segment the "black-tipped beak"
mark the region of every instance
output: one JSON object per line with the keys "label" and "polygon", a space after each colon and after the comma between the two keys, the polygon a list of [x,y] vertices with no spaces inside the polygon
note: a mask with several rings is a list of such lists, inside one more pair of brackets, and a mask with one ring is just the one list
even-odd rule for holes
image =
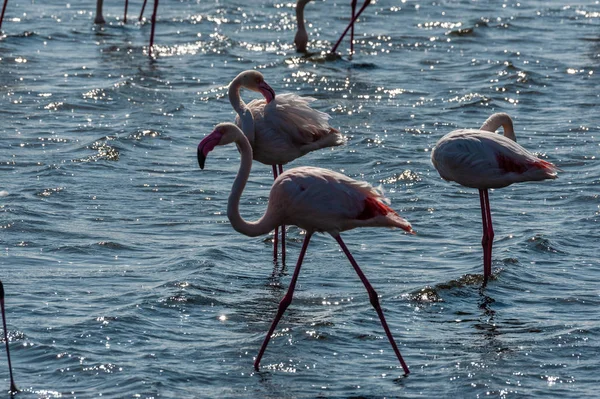
{"label": "black-tipped beak", "polygon": [[203,149],[200,145],[198,148],[197,154],[198,164],[200,168],[201,169],[203,170],[205,165],[206,157],[203,152]]}

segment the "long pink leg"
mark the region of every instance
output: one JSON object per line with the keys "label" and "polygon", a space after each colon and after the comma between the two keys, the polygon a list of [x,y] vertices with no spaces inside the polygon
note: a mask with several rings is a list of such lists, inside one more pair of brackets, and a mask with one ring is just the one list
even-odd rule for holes
{"label": "long pink leg", "polygon": [[[279,228],[280,227],[276,226],[274,232],[274,236],[273,257],[273,261],[276,262],[277,260],[278,246]],[[277,167],[275,164],[271,166],[273,171],[274,181],[278,176],[278,172]]]}
{"label": "long pink leg", "polygon": [[0,17],[0,28],[1,30],[2,23],[4,16],[7,5],[8,0],[5,0],[3,6],[2,11]]}
{"label": "long pink leg", "polygon": [[2,315],[2,319],[4,335],[7,355],[9,372],[11,384],[10,388],[10,392],[14,394],[15,393],[19,392],[18,388],[17,388],[13,378],[12,368],[9,350],[9,341],[7,331],[5,311],[4,298],[4,290],[2,282],[0,280],[0,308]]}
{"label": "long pink leg", "polygon": [[333,55],[336,51],[343,38],[352,27],[355,22],[359,17],[361,14],[371,2],[371,0],[365,0],[365,2],[358,12],[352,19],[350,23],[346,28],[340,37],[337,42],[331,50],[331,52]]}
{"label": "long pink leg", "polygon": [[159,1],[160,0],[154,0],[154,6],[153,13],[151,19],[151,32],[150,41],[149,52],[149,56],[152,56],[152,49],[154,41],[154,37],[156,20],[157,12]]}
{"label": "long pink leg", "polygon": [[143,18],[143,14],[147,3],[147,0],[144,0],[141,10],[138,20],[139,21],[141,22]]}
{"label": "long pink leg", "polygon": [[482,217],[483,233],[482,244],[484,255],[484,285],[491,275],[492,267],[491,269],[492,250],[494,235],[494,233],[492,224],[491,211],[489,203],[488,189],[479,189]]}
{"label": "long pink leg", "polygon": [[124,18],[124,23],[127,23],[127,18],[128,4],[128,0],[125,0]]}
{"label": "long pink leg", "polygon": [[261,359],[264,353],[274,331],[283,314],[291,303],[297,280],[301,267],[312,233],[307,232],[303,244],[294,273],[290,282],[290,285],[286,294],[279,304],[277,313],[265,338],[254,363],[254,367],[258,372]]}
{"label": "long pink leg", "polygon": [[334,237],[346,255],[365,287],[369,295],[370,302],[376,311],[390,343],[406,375],[410,373],[408,367],[404,361],[388,326],[379,303],[378,295],[371,285],[343,241],[340,235]]}
{"label": "long pink leg", "polygon": [[[286,232],[285,225],[281,225],[281,246],[282,260],[282,264],[285,264],[286,252],[286,242],[285,238]],[[278,165],[279,171],[280,176],[283,172],[283,167],[280,163],[280,165]]]}

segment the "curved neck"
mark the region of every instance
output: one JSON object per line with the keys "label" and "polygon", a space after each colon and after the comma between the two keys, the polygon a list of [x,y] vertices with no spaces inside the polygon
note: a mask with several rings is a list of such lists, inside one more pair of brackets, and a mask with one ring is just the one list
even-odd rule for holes
{"label": "curved neck", "polygon": [[234,181],[228,201],[227,214],[233,228],[237,231],[245,235],[253,237],[268,233],[275,228],[278,224],[269,208],[259,220],[254,222],[248,222],[243,219],[239,211],[239,205],[242,193],[248,180],[252,164],[252,150],[249,141],[240,131],[236,140],[236,143],[241,154],[241,159],[239,171]]}
{"label": "curved neck", "polygon": [[491,132],[495,132],[498,128],[502,126],[504,131],[504,136],[516,142],[516,134],[515,136],[512,120],[508,114],[504,113],[495,113],[486,120],[481,127],[480,130],[483,130]]}
{"label": "curved neck", "polygon": [[236,113],[241,116],[246,108],[246,104],[242,100],[240,95],[241,83],[240,79],[236,78],[230,84],[228,90],[228,94],[229,100]]}

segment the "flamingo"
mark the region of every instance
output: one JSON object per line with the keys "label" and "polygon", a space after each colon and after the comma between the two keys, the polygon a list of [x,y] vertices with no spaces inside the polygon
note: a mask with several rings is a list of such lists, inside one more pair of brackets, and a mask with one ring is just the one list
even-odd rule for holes
{"label": "flamingo", "polygon": [[[484,285],[491,274],[491,257],[494,234],[488,195],[488,189],[505,187],[517,182],[534,181],[557,178],[557,172],[561,170],[550,162],[539,159],[517,143],[512,120],[507,113],[495,113],[488,118],[479,129],[461,129],[453,131],[441,138],[437,143],[431,155],[432,163],[444,180],[456,182],[461,185],[479,190],[480,202],[482,214],[483,235],[482,244],[484,255]],[[503,126],[504,136],[495,134],[496,129]]]}
{"label": "flamingo", "polygon": [[254,362],[254,368],[258,371],[261,359],[276,327],[283,314],[291,302],[300,270],[310,239],[315,232],[327,232],[337,241],[364,285],[369,295],[370,302],[376,311],[394,351],[405,373],[409,371],[392,336],[380,306],[377,294],[351,254],[340,236],[340,232],[359,227],[398,227],[414,235],[411,224],[384,203],[385,199],[381,193],[367,183],[354,180],[342,174],[330,170],[313,167],[297,167],[280,174],[272,186],[266,211],[259,220],[252,222],[245,221],[239,213],[239,202],[250,173],[252,162],[252,147],[246,136],[235,124],[223,123],[216,126],[214,130],[200,142],[197,153],[199,165],[203,170],[207,154],[217,146],[235,143],[241,154],[241,163],[228,200],[227,214],[233,228],[242,234],[253,237],[268,233],[275,227],[283,224],[294,225],[306,230],[304,242],[287,292],[280,303],[275,317]]}
{"label": "flamingo", "polygon": [[[296,4],[296,10],[297,30],[294,41],[297,52],[306,53],[307,51],[308,35],[304,22],[304,7],[312,0],[298,0]],[[351,38],[350,42],[351,50],[351,54],[355,53],[353,47],[354,39],[354,23],[366,8],[370,4],[372,0],[366,0],[362,7],[356,13],[357,0],[351,0],[352,13],[351,20],[347,27],[329,53],[335,54],[339,45],[349,30],[351,31]]]}
{"label": "flamingo", "polygon": [[[228,94],[230,102],[237,114],[236,123],[243,131],[252,146],[254,159],[266,165],[272,165],[274,180],[283,170],[283,165],[312,151],[327,147],[342,145],[345,141],[340,131],[330,126],[328,121],[330,116],[323,112],[312,109],[309,104],[316,100],[311,97],[303,97],[290,93],[281,94],[276,97],[274,91],[265,81],[264,77],[260,72],[252,70],[246,70],[237,75],[229,85]],[[265,99],[255,99],[246,105],[241,98],[240,93],[241,88],[261,93]],[[285,226],[282,226],[282,261],[285,261]],[[277,243],[278,231],[276,227],[274,245],[274,259],[277,259]]]}
{"label": "flamingo", "polygon": [[0,308],[2,315],[2,319],[4,335],[4,340],[5,340],[7,356],[8,364],[10,379],[10,390],[11,394],[14,394],[20,391],[17,388],[13,378],[12,367],[10,358],[9,345],[9,341],[7,331],[6,318],[5,314],[4,293],[4,289],[1,279],[0,281]]}

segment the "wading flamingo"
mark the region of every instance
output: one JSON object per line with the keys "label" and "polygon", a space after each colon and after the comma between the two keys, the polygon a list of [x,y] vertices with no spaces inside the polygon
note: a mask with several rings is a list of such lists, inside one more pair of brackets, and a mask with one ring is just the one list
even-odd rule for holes
{"label": "wading flamingo", "polygon": [[[516,143],[512,120],[506,113],[496,113],[489,117],[483,124],[480,129],[461,129],[453,131],[441,138],[437,143],[431,155],[432,163],[443,179],[456,182],[461,185],[479,190],[482,215],[483,233],[482,245],[484,254],[484,285],[491,274],[491,257],[494,234],[488,195],[488,189],[505,187],[514,183],[528,181],[536,181],[557,178],[557,172],[561,170],[551,163],[540,159]],[[494,133],[501,125],[504,130],[504,136]]]}
{"label": "wading flamingo", "polygon": [[8,364],[10,379],[10,392],[13,394],[19,392],[18,388],[17,388],[13,378],[12,368],[9,349],[9,342],[7,330],[5,311],[4,298],[4,289],[1,279],[0,281],[0,311],[1,309],[5,344],[6,344],[6,349]]}
{"label": "wading flamingo", "polygon": [[198,146],[198,165],[203,169],[207,154],[216,146],[236,143],[241,154],[241,163],[228,200],[227,214],[234,230],[248,236],[258,236],[270,232],[274,227],[284,224],[292,224],[307,231],[296,267],[287,292],[280,303],[276,315],[254,362],[254,368],[258,370],[261,359],[272,335],[280,319],[291,302],[303,259],[311,237],[316,232],[327,232],[337,241],[367,290],[371,304],[375,309],[396,355],[406,374],[410,373],[392,336],[379,303],[378,296],[354,259],[340,236],[340,232],[358,227],[398,227],[413,234],[410,224],[384,203],[385,199],[382,194],[367,183],[354,180],[342,174],[330,170],[312,167],[300,167],[291,169],[279,175],[272,186],[266,212],[257,222],[246,222],[239,213],[239,202],[250,173],[252,162],[252,149],[249,141],[243,133],[235,124],[223,123],[216,126],[213,132],[204,138]]}
{"label": "wading flamingo", "polygon": [[[247,70],[237,75],[229,85],[228,94],[230,102],[237,114],[236,123],[243,131],[252,146],[254,159],[266,165],[272,165],[274,179],[283,171],[283,165],[312,151],[327,147],[342,145],[345,141],[340,131],[330,126],[328,121],[330,116],[323,112],[311,108],[310,103],[316,100],[311,97],[303,97],[290,93],[281,94],[276,96],[274,90],[265,82],[264,77],[259,71]],[[247,104],[241,99],[240,92],[241,88],[261,93],[265,99],[256,99]],[[285,226],[282,227],[282,262],[285,262]],[[277,257],[277,243],[278,231],[276,227],[274,245],[274,261]],[[245,117],[253,119],[253,123],[244,121],[244,115],[246,111],[250,111]]]}
{"label": "wading flamingo", "polygon": [[[307,53],[308,34],[304,22],[304,8],[311,0],[298,0],[296,6],[296,10],[297,30],[294,41],[297,52]],[[354,39],[354,23],[371,2],[371,0],[366,0],[362,7],[356,13],[357,0],[352,0],[351,3],[352,12],[351,21],[329,53],[335,54],[338,46],[349,30],[351,31],[351,38],[350,42],[351,50],[351,54],[355,53],[353,47]]]}

